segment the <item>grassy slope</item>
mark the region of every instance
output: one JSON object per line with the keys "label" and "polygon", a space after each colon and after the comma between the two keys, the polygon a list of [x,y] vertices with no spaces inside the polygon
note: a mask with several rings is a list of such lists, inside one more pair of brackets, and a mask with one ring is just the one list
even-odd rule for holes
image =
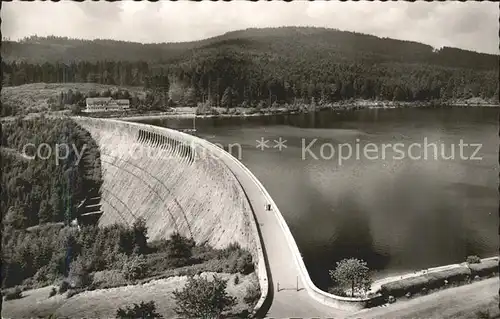
{"label": "grassy slope", "polygon": [[2,88],[2,94],[1,99],[3,103],[7,103],[17,108],[24,110],[29,110],[32,112],[38,112],[48,110],[49,106],[47,102],[50,98],[57,98],[61,92],[66,92],[70,89],[74,91],[78,90],[84,94],[94,90],[98,92],[103,91],[108,89],[112,91],[119,89],[126,89],[132,94],[137,93],[140,97],[145,95],[144,91],[142,87],[120,87],[112,85],[107,85],[92,83],[34,83],[11,87],[6,87]]}
{"label": "grassy slope", "polygon": [[[63,294],[48,298],[52,286],[23,292],[24,297],[18,300],[3,302],[2,317],[9,318],[21,318],[43,316],[45,317],[55,313],[57,317],[75,317],[106,318],[114,317],[118,308],[145,301],[155,300],[158,312],[166,318],[175,318],[176,314],[173,310],[175,306],[171,292],[182,287],[186,281],[186,277],[173,277],[166,279],[156,280],[145,284],[83,292],[68,299]],[[236,286],[234,282],[235,274],[218,274],[223,278],[228,280],[227,291],[230,295],[237,297],[238,303],[234,310],[239,311],[248,308],[243,300],[247,288],[255,278],[255,273],[245,276],[239,275],[240,281]]]}
{"label": "grassy slope", "polygon": [[476,318],[476,312],[481,311],[488,311],[492,318],[500,318],[500,311],[498,307],[499,301],[498,296],[499,278],[491,278],[471,284],[439,291],[428,295],[399,302],[399,301],[394,304],[361,311],[350,317],[359,319],[390,318],[406,319],[415,318],[450,318],[463,319]]}
{"label": "grassy slope", "polygon": [[[43,316],[48,316],[53,313],[61,317],[67,316],[90,317],[110,317],[114,316],[116,308],[142,301],[155,300],[159,311],[166,319],[175,317],[171,292],[180,285],[185,284],[185,277],[170,277],[172,278],[153,281],[147,284],[92,291],[76,295],[67,300],[63,294],[48,298],[51,287],[46,287],[29,291],[25,291],[22,299],[3,302],[2,317],[9,318],[17,318]],[[488,311],[492,318],[500,318],[500,312],[498,306],[498,278],[489,278],[472,284],[444,290],[425,296],[395,303],[391,305],[364,310],[351,315],[349,318],[367,319],[372,318],[456,318],[461,319],[476,318],[476,311]],[[244,309],[245,306],[242,301],[247,286],[255,275],[241,276],[239,285],[234,285],[234,275],[222,274],[223,279],[229,279],[227,292],[239,299],[237,309]]]}

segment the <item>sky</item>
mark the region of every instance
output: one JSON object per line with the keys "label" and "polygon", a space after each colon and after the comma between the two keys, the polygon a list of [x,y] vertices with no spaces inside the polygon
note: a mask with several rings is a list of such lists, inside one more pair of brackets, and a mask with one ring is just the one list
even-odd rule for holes
{"label": "sky", "polygon": [[2,36],[15,40],[32,35],[46,36],[51,35],[88,39],[110,39],[148,43],[192,41],[215,36],[231,31],[253,27],[302,26],[317,26],[364,33],[384,37],[421,42],[437,48],[448,46],[495,54],[499,54],[499,4],[492,2],[478,2],[474,1],[460,2],[453,1],[439,2],[340,2],[309,2],[305,1],[285,2],[278,1],[266,2],[253,2],[238,0],[230,2],[190,2],[186,1],[170,2],[133,2],[129,0],[120,2],[75,2],[71,1],[51,2],[3,2],[1,11],[2,25]]}

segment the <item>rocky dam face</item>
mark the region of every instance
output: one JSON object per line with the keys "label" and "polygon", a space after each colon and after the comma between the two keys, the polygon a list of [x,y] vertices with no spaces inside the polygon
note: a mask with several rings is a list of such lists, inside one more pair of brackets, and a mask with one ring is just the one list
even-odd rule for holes
{"label": "rocky dam face", "polygon": [[202,145],[196,137],[172,130],[146,125],[118,121],[83,118],[76,118],[76,122],[89,131],[100,147],[103,176],[103,184],[101,190],[101,207],[103,214],[98,223],[102,226],[118,223],[131,224],[140,216],[146,220],[149,240],[166,239],[174,232],[193,239],[198,243],[206,243],[215,248],[223,248],[235,242],[255,254],[256,228],[250,205],[240,184],[228,167],[212,152]]}

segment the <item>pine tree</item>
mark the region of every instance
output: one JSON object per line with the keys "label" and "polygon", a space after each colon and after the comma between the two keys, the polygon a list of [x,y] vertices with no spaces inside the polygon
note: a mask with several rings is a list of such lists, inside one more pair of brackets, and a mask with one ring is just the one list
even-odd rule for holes
{"label": "pine tree", "polygon": [[221,106],[226,108],[226,109],[228,112],[230,107],[231,109],[233,106],[234,101],[233,90],[231,87],[227,87],[224,92],[221,101]]}

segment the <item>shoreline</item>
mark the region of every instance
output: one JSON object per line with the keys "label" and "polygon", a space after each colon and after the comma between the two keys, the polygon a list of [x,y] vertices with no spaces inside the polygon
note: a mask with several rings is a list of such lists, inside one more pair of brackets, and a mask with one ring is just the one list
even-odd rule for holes
{"label": "shoreline", "polygon": [[[351,102],[346,101],[331,103],[327,105],[319,106],[303,105],[293,109],[289,109],[285,107],[257,110],[253,108],[243,108],[239,107],[231,109],[230,113],[225,113],[225,109],[220,108],[216,110],[218,114],[196,114],[196,107],[191,108],[181,107],[172,109],[175,111],[158,111],[147,112],[143,114],[129,114],[104,116],[98,115],[97,116],[83,112],[79,115],[84,117],[131,121],[163,119],[189,119],[220,118],[232,118],[263,117],[279,115],[295,115],[313,113],[324,111],[334,111],[338,112],[359,110],[366,109],[393,109],[416,108],[469,108],[478,107],[499,108],[500,104],[495,104],[484,101],[477,102],[447,101],[439,103],[431,102],[409,102],[377,101],[360,100]],[[30,118],[39,116],[58,117],[69,115],[69,110],[64,111],[31,113],[20,115],[8,116],[0,117],[0,122],[5,122],[14,120],[19,117],[24,118]]]}
{"label": "shoreline", "polygon": [[103,117],[109,119],[129,121],[164,119],[185,119],[224,118],[232,118],[236,117],[240,118],[273,116],[278,115],[293,115],[313,113],[323,111],[349,111],[367,109],[393,109],[416,108],[461,108],[482,107],[499,108],[500,104],[493,104],[485,103],[477,104],[455,103],[447,103],[436,105],[429,103],[417,104],[409,102],[399,103],[376,102],[374,101],[369,103],[359,103],[347,104],[349,103],[338,104],[326,107],[319,107],[312,109],[303,109],[295,110],[280,108],[272,110],[266,109],[266,111],[252,112],[231,113],[227,114],[223,113],[217,114],[196,114],[194,108],[192,112],[162,112],[155,114],[150,114],[123,116]]}
{"label": "shoreline", "polygon": [[[429,273],[433,273],[453,269],[466,264],[466,262],[459,263],[449,264],[439,266],[426,268],[427,269],[416,270],[412,272],[407,271],[397,272],[397,274],[385,276],[373,281],[372,285],[368,293],[376,293],[381,287],[384,284],[410,278],[418,277]],[[499,260],[499,256],[490,256],[492,257],[481,258],[481,262],[492,260]]]}

